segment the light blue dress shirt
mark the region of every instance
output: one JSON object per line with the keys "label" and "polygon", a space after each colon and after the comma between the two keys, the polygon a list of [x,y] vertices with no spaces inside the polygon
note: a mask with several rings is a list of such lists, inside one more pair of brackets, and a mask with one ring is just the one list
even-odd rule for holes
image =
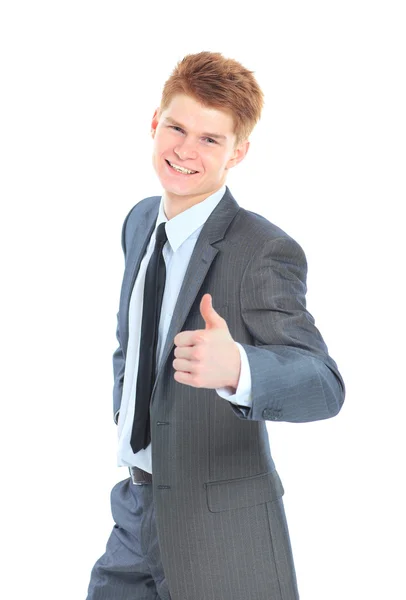
{"label": "light blue dress shirt", "polygon": [[[118,466],[136,466],[152,474],[151,445],[135,453],[131,449],[130,443],[136,400],[136,386],[139,358],[139,347],[142,318],[144,285],[147,267],[154,250],[156,229],[162,221],[167,223],[165,227],[168,240],[163,247],[163,253],[166,269],[166,279],[161,311],[158,334],[156,368],[159,366],[164,344],[182,283],[198,237],[207,219],[221,200],[226,190],[226,185],[201,202],[180,213],[168,221],[164,209],[165,195],[161,199],[156,224],[140,266],[131,296],[129,310],[129,335],[126,359],[121,403],[118,422]],[[229,388],[216,388],[217,394],[229,402],[247,407],[251,407],[251,374],[247,356],[242,346],[237,343],[241,358],[241,368],[238,386],[234,395]]]}

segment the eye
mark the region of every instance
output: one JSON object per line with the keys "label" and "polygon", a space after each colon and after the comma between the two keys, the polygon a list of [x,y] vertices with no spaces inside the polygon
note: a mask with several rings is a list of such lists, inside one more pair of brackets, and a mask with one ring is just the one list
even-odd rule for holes
{"label": "eye", "polygon": [[[178,131],[184,133],[184,131],[181,127],[177,126],[169,125],[168,127],[176,131]],[[215,140],[209,137],[206,137],[202,139],[209,141],[209,145],[217,144],[218,142]]]}

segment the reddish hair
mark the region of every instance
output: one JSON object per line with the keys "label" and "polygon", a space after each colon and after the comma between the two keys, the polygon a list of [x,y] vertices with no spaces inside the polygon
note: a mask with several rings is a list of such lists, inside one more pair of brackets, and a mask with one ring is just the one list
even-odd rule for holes
{"label": "reddish hair", "polygon": [[260,117],[264,101],[264,95],[255,78],[252,71],[248,70],[235,60],[223,57],[221,53],[204,51],[199,53],[186,55],[182,60],[178,62],[171,75],[164,85],[160,106],[161,112],[168,107],[173,97],[178,94],[186,94],[205,106],[225,111],[232,116],[234,123],[234,132],[236,136],[236,147],[248,138]]}

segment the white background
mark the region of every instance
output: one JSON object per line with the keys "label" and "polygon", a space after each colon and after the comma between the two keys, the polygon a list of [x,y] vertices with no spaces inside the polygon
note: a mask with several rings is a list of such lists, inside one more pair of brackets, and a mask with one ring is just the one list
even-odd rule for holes
{"label": "white background", "polygon": [[307,304],[346,383],[347,395],[343,410],[335,419],[306,424],[267,423],[273,455],[285,488],[285,502],[302,600],[405,599],[404,575],[405,503],[405,263],[403,205],[405,201],[405,25],[400,2],[259,2],[150,3],[147,8],[134,1],[7,1],[0,8],[1,100],[1,217],[0,221],[2,366],[1,385],[1,506],[2,586],[9,600],[35,596],[45,600],[85,598],[92,565],[103,552],[113,524],[110,509],[110,490],[116,482],[128,476],[128,470],[116,467],[116,432],[112,412],[112,353],[116,347],[115,324],[124,262],[120,245],[121,225],[129,209],[144,197],[161,194],[161,186],[151,166],[150,122],[164,83],[183,55],[209,49],[237,59],[254,72],[265,94],[266,105],[245,160],[230,172],[227,183],[241,207],[260,213],[300,242],[309,261]]}

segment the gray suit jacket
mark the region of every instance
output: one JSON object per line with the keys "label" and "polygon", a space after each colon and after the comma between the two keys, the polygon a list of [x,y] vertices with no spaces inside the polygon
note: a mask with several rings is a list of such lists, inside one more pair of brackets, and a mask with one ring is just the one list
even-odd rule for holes
{"label": "gray suit jacket", "polygon": [[[225,194],[204,225],[189,263],[171,322],[152,394],[150,410],[153,489],[159,542],[164,570],[173,600],[292,600],[298,598],[295,573],[282,499],[284,491],[272,458],[265,421],[307,422],[333,417],[339,412],[345,397],[344,382],[311,315],[305,308],[307,263],[303,249],[289,235],[263,217],[240,207],[227,188]],[[214,389],[194,388],[174,381],[174,338],[179,331],[205,328],[199,305],[204,293],[212,294],[214,308],[226,321],[233,339],[242,344],[247,354],[252,378],[252,408],[240,409],[218,395]],[[156,220],[160,196],[146,198],[133,207],[123,224],[122,243],[125,256],[125,268],[118,315],[117,336],[119,346],[113,356],[114,378],[114,416],[120,408],[128,335],[128,314],[131,291]]]}

